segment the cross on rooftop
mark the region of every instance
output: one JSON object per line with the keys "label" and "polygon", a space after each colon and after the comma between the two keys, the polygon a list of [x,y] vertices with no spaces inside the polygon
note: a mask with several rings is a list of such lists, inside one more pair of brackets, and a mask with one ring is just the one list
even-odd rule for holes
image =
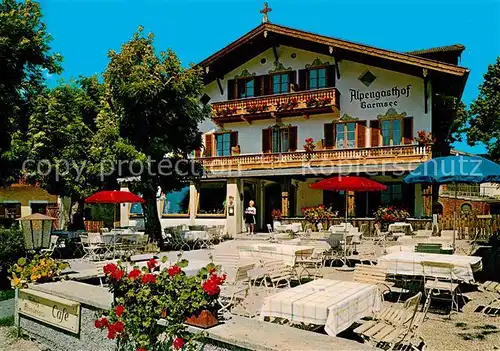
{"label": "cross on rooftop", "polygon": [[262,24],[263,23],[267,23],[268,21],[268,13],[272,11],[272,8],[270,8],[269,9],[267,1],[266,3],[265,1],[264,5],[264,9],[263,9],[259,12],[263,14]]}

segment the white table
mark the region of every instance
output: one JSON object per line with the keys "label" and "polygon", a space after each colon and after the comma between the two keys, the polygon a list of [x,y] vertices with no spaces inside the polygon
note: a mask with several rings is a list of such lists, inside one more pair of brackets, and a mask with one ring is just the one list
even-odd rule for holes
{"label": "white table", "polygon": [[388,231],[391,233],[401,233],[399,232],[409,235],[413,232],[413,228],[411,224],[410,223],[402,222],[395,222],[397,223],[393,223],[388,226]]}
{"label": "white table", "polygon": [[190,230],[186,231],[182,231],[181,233],[181,237],[185,240],[207,240],[209,239],[209,235],[207,231],[199,230]]}
{"label": "white table", "polygon": [[[421,263],[425,261],[440,263],[450,263],[454,265],[453,272],[459,280],[466,282],[474,282],[473,273],[482,269],[482,264],[481,257],[473,256],[421,253],[400,251],[388,254],[378,258],[378,264],[383,265],[387,268],[387,273],[392,274],[415,276],[423,276],[424,272]],[[433,268],[432,275],[437,278],[442,278],[449,279],[450,274],[449,269],[443,268]]]}
{"label": "white table", "polygon": [[251,245],[253,253],[259,258],[277,260],[282,260],[286,265],[293,266],[295,265],[296,255],[312,255],[315,248],[314,246],[293,245],[281,244],[271,244],[255,244]]}
{"label": "white table", "polygon": [[335,335],[346,329],[361,318],[372,315],[381,308],[382,298],[378,286],[369,284],[325,279],[320,279],[288,289],[266,298],[261,309],[260,319],[262,320],[266,317],[275,317],[287,319],[293,323],[301,323],[317,325],[325,325],[325,331],[330,335]]}

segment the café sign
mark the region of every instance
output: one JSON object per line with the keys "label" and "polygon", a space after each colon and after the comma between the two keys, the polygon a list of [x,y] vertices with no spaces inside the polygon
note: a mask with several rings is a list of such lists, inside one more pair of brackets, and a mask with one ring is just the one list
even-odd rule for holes
{"label": "caf\u00e9 sign", "polygon": [[361,109],[384,108],[393,108],[398,106],[398,101],[403,98],[409,98],[412,86],[410,83],[407,86],[401,87],[397,85],[389,89],[366,91],[361,91],[357,89],[349,89],[350,97],[350,103],[359,102],[359,104]]}
{"label": "caf\u00e9 sign", "polygon": [[81,314],[80,303],[30,289],[21,289],[18,295],[18,312],[22,315],[27,316],[58,328],[78,334],[80,330],[80,312]]}

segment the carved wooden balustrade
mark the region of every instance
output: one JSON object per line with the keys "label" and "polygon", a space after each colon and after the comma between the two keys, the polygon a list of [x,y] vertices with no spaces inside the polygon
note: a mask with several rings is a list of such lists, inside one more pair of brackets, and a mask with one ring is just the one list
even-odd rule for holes
{"label": "carved wooden balustrade", "polygon": [[429,146],[407,145],[401,145],[399,146],[393,146],[347,149],[331,149],[315,151],[311,153],[307,153],[303,151],[281,153],[247,154],[225,157],[210,157],[198,159],[207,171],[237,171],[259,169],[276,169],[302,167],[318,167],[348,165],[376,165],[400,163],[424,162],[431,159],[431,150]]}
{"label": "carved wooden balustrade", "polygon": [[340,109],[339,103],[340,99],[340,94],[336,88],[325,88],[316,90],[296,92],[284,94],[262,96],[214,103],[212,104],[213,114],[213,120],[220,123],[227,122],[245,120],[249,122],[253,119],[257,119],[270,118],[271,114],[276,115],[307,115],[317,113],[323,113],[332,112],[338,116]]}

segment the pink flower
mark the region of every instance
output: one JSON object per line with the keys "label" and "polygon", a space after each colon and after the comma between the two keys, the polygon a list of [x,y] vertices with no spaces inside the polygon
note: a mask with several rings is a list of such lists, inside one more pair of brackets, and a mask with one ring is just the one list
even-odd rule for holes
{"label": "pink flower", "polygon": [[176,338],[173,342],[173,345],[174,349],[181,349],[185,344],[184,340],[181,338],[180,337]]}

